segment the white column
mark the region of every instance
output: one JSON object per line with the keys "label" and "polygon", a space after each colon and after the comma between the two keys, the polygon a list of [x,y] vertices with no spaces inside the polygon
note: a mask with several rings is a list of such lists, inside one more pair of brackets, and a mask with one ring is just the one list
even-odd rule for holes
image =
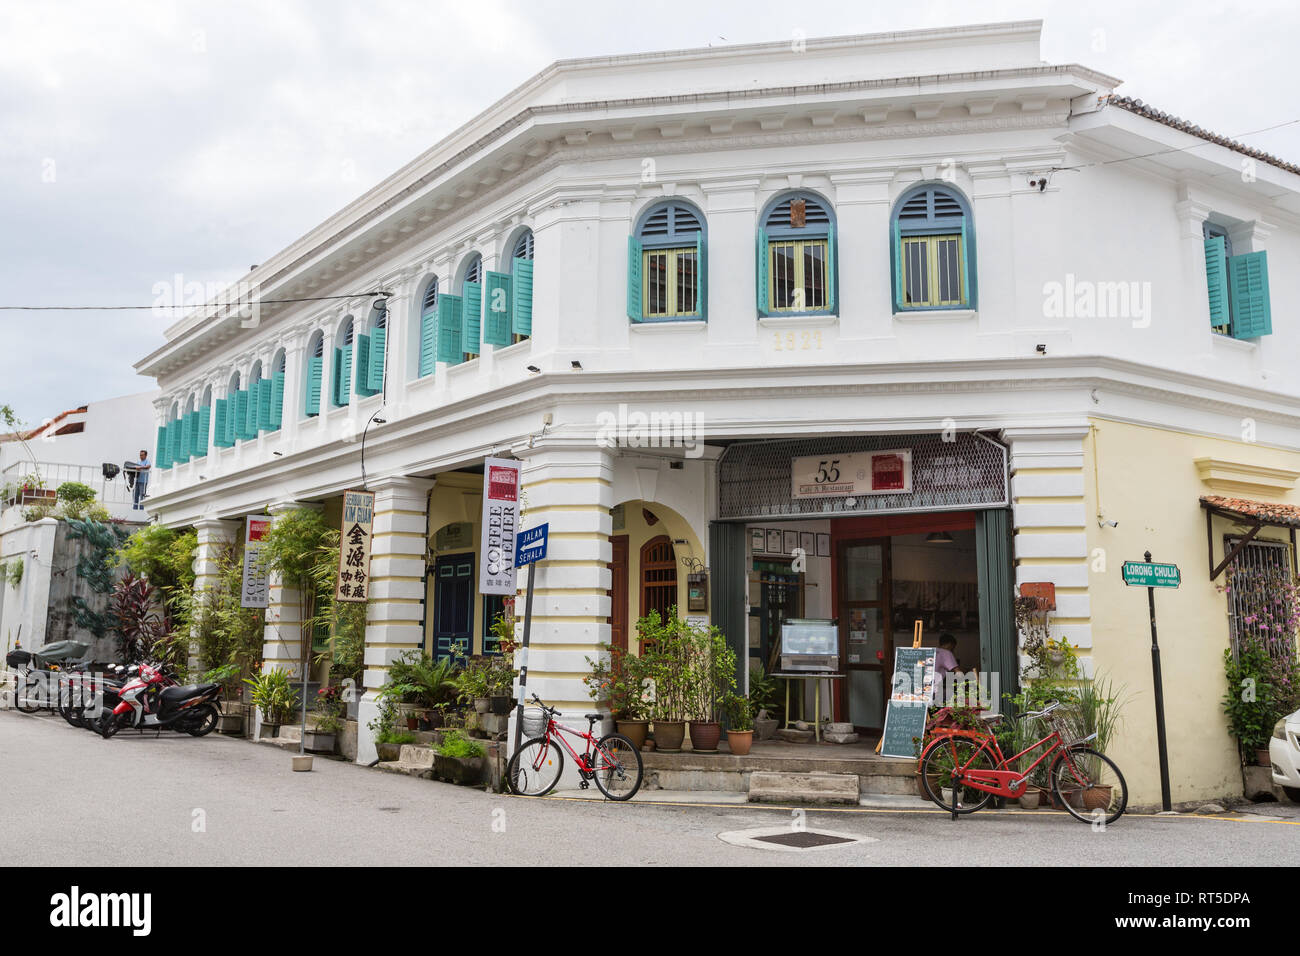
{"label": "white column", "polygon": [[[294,681],[303,679],[301,672],[302,643],[301,614],[298,589],[285,586],[280,574],[272,573],[268,581],[268,603],[263,648],[263,673],[278,667],[287,670]],[[316,502],[281,501],[272,504],[268,510],[274,522],[287,512],[303,508],[318,509]]]}
{"label": "white column", "polygon": [[390,477],[369,481],[369,489],[375,493],[374,532],[370,571],[370,598],[367,615],[364,684],[367,689],[359,705],[357,763],[368,764],[377,757],[372,731],[367,726],[377,715],[376,692],[386,682],[388,666],[404,652],[421,646],[423,636],[428,500],[435,481],[421,478]]}
{"label": "white column", "polygon": [[[194,562],[195,580],[193,589],[197,608],[201,609],[204,605],[203,592],[219,586],[220,577],[219,559],[222,552],[231,549],[239,532],[238,522],[212,518],[202,518],[194,523],[198,542]],[[200,666],[197,656],[197,646],[192,641],[190,665],[191,671]],[[210,666],[213,662],[203,662]],[[195,633],[192,638],[198,640]]]}

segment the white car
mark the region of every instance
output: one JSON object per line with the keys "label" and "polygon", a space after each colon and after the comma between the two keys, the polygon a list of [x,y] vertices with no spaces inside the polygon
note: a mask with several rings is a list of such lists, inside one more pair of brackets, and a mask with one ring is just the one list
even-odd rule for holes
{"label": "white car", "polygon": [[1275,726],[1269,749],[1273,783],[1281,786],[1286,794],[1292,801],[1300,802],[1300,710],[1279,720]]}

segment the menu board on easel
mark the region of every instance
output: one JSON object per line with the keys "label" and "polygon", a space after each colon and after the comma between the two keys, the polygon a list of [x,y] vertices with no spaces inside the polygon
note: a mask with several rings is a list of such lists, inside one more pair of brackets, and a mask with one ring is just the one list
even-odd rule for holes
{"label": "menu board on easel", "polygon": [[923,737],[928,709],[933,697],[937,648],[909,647],[895,648],[895,664],[891,685],[891,695],[886,705],[885,722],[880,751],[883,755],[898,757],[917,757],[918,741]]}

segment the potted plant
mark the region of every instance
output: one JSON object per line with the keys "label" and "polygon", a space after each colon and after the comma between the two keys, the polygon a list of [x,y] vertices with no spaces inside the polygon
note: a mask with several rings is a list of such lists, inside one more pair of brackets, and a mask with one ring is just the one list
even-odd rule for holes
{"label": "potted plant", "polygon": [[711,626],[706,629],[688,629],[687,693],[691,718],[689,726],[692,745],[695,752],[716,753],[721,735],[721,719],[723,707],[735,688],[736,656],[717,627]]}
{"label": "potted plant", "polygon": [[768,675],[762,663],[755,660],[749,675],[749,698],[752,713],[756,715],[754,719],[754,729],[757,740],[771,739],[779,728],[780,720],[772,714],[777,713],[779,705],[777,690],[777,679]]}
{"label": "potted plant", "polygon": [[749,698],[733,693],[727,697],[726,707],[728,719],[727,741],[732,754],[739,756],[747,755],[751,749],[754,735],[753,720],[753,707]]}
{"label": "potted plant", "polygon": [[274,668],[243,680],[251,689],[251,701],[262,713],[262,737],[267,738],[275,737],[278,733],[280,725],[292,716],[296,694],[291,684],[288,671],[281,668]]}
{"label": "potted plant", "polygon": [[686,681],[689,652],[689,637],[685,623],[676,617],[676,608],[672,607],[666,620],[655,609],[637,621],[636,627],[641,640],[641,675],[653,689],[648,702],[648,714],[653,726],[655,750],[662,752],[679,752],[685,737],[688,704],[686,698]]}
{"label": "potted plant", "polygon": [[346,704],[342,698],[342,690],[336,685],[318,689],[315,707],[317,715],[314,725],[307,728],[304,739],[304,749],[311,752],[334,753],[337,734],[342,730]]}
{"label": "potted plant", "polygon": [[378,701],[378,715],[368,725],[374,736],[379,761],[391,762],[400,759],[400,749],[403,744],[413,743],[415,739],[412,735],[399,732],[395,726],[397,719],[396,705],[392,699],[381,696]]}
{"label": "potted plant", "polygon": [[455,686],[460,695],[460,699],[473,706],[476,713],[487,714],[490,707],[490,682],[489,663],[481,656],[476,655],[469,658],[464,668],[454,679]]}
{"label": "potted plant", "polygon": [[449,730],[443,733],[434,755],[434,774],[439,778],[458,785],[475,785],[482,781],[486,752],[481,743],[466,736],[458,730]]}
{"label": "potted plant", "polygon": [[243,726],[243,715],[231,699],[239,689],[240,679],[240,669],[237,664],[229,663],[205,672],[201,678],[204,683],[216,683],[222,685],[222,705],[217,728],[219,733],[231,735],[241,735]]}
{"label": "potted plant", "polygon": [[629,738],[638,749],[645,745],[650,723],[646,717],[647,703],[642,689],[644,660],[628,653],[625,649],[607,643],[601,646],[601,654],[596,660],[586,659],[590,669],[584,680],[594,702],[608,708],[616,723],[618,732]]}
{"label": "potted plant", "polygon": [[509,714],[513,700],[513,687],[517,674],[511,662],[512,655],[509,656],[504,652],[488,657],[488,691],[490,703],[490,712],[495,715],[502,716]]}

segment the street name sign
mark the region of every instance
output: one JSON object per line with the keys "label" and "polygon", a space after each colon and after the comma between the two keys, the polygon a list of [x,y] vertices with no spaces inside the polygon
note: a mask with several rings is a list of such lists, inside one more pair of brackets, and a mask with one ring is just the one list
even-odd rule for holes
{"label": "street name sign", "polygon": [[1122,575],[1126,585],[1138,587],[1168,587],[1177,588],[1180,584],[1180,572],[1176,565],[1159,563],[1128,561],[1122,565]]}
{"label": "street name sign", "polygon": [[545,523],[536,527],[520,532],[517,538],[515,560],[515,567],[519,568],[545,558],[547,553],[549,524]]}

